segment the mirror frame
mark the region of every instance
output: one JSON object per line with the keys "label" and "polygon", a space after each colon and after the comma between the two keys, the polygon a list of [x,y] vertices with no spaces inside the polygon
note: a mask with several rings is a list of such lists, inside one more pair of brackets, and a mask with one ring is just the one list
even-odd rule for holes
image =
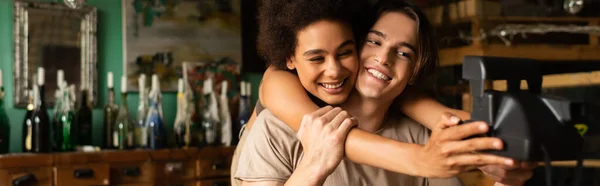
{"label": "mirror frame", "polygon": [[[14,25],[13,29],[14,47],[14,106],[20,108],[25,108],[28,103],[27,89],[31,89],[31,74],[28,74],[29,69],[38,67],[33,67],[27,62],[29,58],[28,51],[28,36],[29,38],[28,28],[29,24],[28,19],[28,11],[32,9],[42,9],[56,11],[63,11],[76,13],[82,15],[79,33],[79,44],[81,55],[80,83],[84,85],[90,94],[88,95],[90,104],[92,107],[96,106],[98,101],[97,78],[97,9],[94,7],[86,6],[79,9],[72,9],[63,4],[55,3],[45,3],[24,1],[14,0]],[[45,97],[47,107],[50,108],[54,105],[54,101],[48,101],[51,95],[46,94]],[[82,85],[75,85],[80,91]]]}

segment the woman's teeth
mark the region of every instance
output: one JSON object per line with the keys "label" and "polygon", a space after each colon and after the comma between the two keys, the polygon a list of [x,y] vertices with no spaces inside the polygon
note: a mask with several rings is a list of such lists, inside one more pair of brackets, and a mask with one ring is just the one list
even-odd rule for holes
{"label": "woman's teeth", "polygon": [[321,85],[325,88],[329,89],[333,89],[341,87],[343,84],[343,82],[338,83],[340,84],[329,84],[321,83]]}
{"label": "woman's teeth", "polygon": [[369,70],[367,71],[375,77],[382,80],[386,81],[391,79],[391,78],[378,71],[374,69],[367,69]]}

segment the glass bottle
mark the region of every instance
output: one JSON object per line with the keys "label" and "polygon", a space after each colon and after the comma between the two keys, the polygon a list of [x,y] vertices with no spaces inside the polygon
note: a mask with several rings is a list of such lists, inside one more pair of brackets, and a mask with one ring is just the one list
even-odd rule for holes
{"label": "glass bottle", "polygon": [[45,102],[44,89],[45,78],[44,77],[44,68],[40,67],[38,68],[37,79],[38,79],[37,86],[34,86],[34,107],[31,118],[32,122],[32,134],[33,132],[32,141],[32,151],[38,153],[42,153],[51,152],[51,141],[50,134],[51,126]]}
{"label": "glass bottle", "polygon": [[152,87],[150,95],[150,101],[151,105],[148,111],[146,125],[148,128],[148,146],[152,149],[160,149],[165,147],[166,143],[165,131],[162,116],[160,109],[160,87],[158,77],[155,73],[152,77]]}
{"label": "glass bottle", "polygon": [[59,69],[58,71],[57,69],[57,82],[56,80],[57,87],[55,91],[55,104],[53,116],[52,121],[52,126],[53,126],[51,131],[52,147],[53,151],[60,151],[60,140],[61,138],[59,134],[57,134],[60,130],[62,128],[59,123],[59,112],[61,108],[62,100],[63,102],[62,96],[63,96],[61,91],[63,91],[62,86],[61,86],[64,80],[64,71]]}
{"label": "glass bottle", "polygon": [[103,131],[104,140],[103,147],[106,148],[112,148],[113,144],[112,139],[113,139],[112,134],[113,126],[115,125],[115,121],[118,113],[118,107],[115,103],[115,96],[114,87],[113,74],[112,72],[108,72],[107,76],[108,98],[108,103],[105,105],[104,110],[104,119],[103,117],[104,125],[104,133]]}
{"label": "glass bottle", "polygon": [[4,100],[5,94],[3,84],[2,72],[0,69],[0,154],[4,154],[9,152],[10,140],[10,126],[9,119],[4,106]]}
{"label": "glass bottle", "polygon": [[121,104],[113,130],[113,143],[114,147],[122,150],[132,148],[134,144],[133,137],[133,133],[134,125],[129,114],[127,102],[127,86],[126,77],[122,75],[121,82]]}
{"label": "glass bottle", "polygon": [[92,114],[91,109],[89,105],[88,92],[84,87],[81,91],[81,98],[79,108],[76,114],[76,134],[74,135],[77,146],[85,146],[92,145]]}
{"label": "glass bottle", "polygon": [[174,124],[173,125],[173,129],[175,140],[177,147],[189,147],[189,128],[187,123],[188,119],[187,118],[187,114],[185,108],[185,103],[186,101],[184,95],[184,84],[183,79],[179,78],[178,82],[177,105],[177,112]]}
{"label": "glass bottle", "polygon": [[213,90],[213,82],[211,77],[204,82],[203,86],[204,100],[204,104],[202,124],[205,134],[206,144],[211,145],[215,144],[218,137],[219,120],[218,109],[218,104],[215,96]]}
{"label": "glass bottle", "polygon": [[[31,117],[33,113],[34,105],[34,94],[33,90],[27,90],[28,99],[28,103],[26,109],[27,111],[24,118],[22,128],[23,128],[22,133],[23,133],[22,138],[22,152],[32,152],[33,127]],[[32,78],[35,79],[35,77]]]}
{"label": "glass bottle", "polygon": [[136,146],[140,148],[147,148],[147,132],[146,119],[146,115],[148,111],[148,92],[146,86],[146,76],[142,73],[138,79],[139,99],[139,103],[137,111],[137,119],[134,134]]}
{"label": "glass bottle", "polygon": [[67,88],[66,82],[61,83],[61,105],[58,109],[57,113],[58,120],[57,127],[54,129],[55,137],[58,147],[57,151],[65,152],[66,151],[73,151],[76,144],[74,139],[73,134],[76,133],[75,126],[73,125],[74,121],[74,116],[73,109],[71,106],[73,101],[74,101],[73,97]]}

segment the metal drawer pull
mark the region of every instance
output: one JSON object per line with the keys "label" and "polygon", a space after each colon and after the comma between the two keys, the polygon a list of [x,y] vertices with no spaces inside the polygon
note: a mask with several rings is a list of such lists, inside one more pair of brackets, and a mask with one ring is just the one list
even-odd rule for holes
{"label": "metal drawer pull", "polygon": [[23,176],[17,178],[12,181],[13,186],[23,186],[32,185],[37,182],[36,176],[30,173]]}
{"label": "metal drawer pull", "polygon": [[231,185],[227,182],[225,181],[221,181],[219,182],[215,182],[211,185],[214,186],[227,186]]}
{"label": "metal drawer pull", "polygon": [[124,170],[124,174],[127,176],[132,177],[136,177],[140,175],[140,169],[139,167],[136,167],[132,168],[125,168]]}
{"label": "metal drawer pull", "polygon": [[74,177],[77,178],[89,178],[94,177],[94,171],[91,169],[76,169],[74,172]]}

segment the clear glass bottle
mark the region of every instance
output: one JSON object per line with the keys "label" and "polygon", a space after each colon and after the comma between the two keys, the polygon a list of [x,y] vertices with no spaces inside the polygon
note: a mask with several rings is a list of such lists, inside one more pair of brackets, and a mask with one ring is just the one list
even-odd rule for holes
{"label": "clear glass bottle", "polygon": [[219,137],[219,124],[218,105],[216,97],[213,91],[213,80],[210,78],[204,82],[203,86],[204,100],[204,104],[202,124],[203,129],[205,133],[205,140],[206,144],[211,145],[215,145],[217,140]]}
{"label": "clear glass bottle", "polygon": [[139,99],[139,103],[137,111],[137,118],[136,125],[134,133],[135,136],[136,146],[140,148],[147,148],[147,134],[146,115],[148,111],[148,91],[146,87],[146,76],[142,73],[138,79]]}
{"label": "clear glass bottle", "polygon": [[149,148],[154,149],[160,149],[166,147],[166,136],[163,119],[162,118],[160,103],[160,86],[158,77],[155,73],[152,77],[152,87],[151,92],[149,98],[151,105],[148,111],[146,125],[148,128],[148,144]]}

